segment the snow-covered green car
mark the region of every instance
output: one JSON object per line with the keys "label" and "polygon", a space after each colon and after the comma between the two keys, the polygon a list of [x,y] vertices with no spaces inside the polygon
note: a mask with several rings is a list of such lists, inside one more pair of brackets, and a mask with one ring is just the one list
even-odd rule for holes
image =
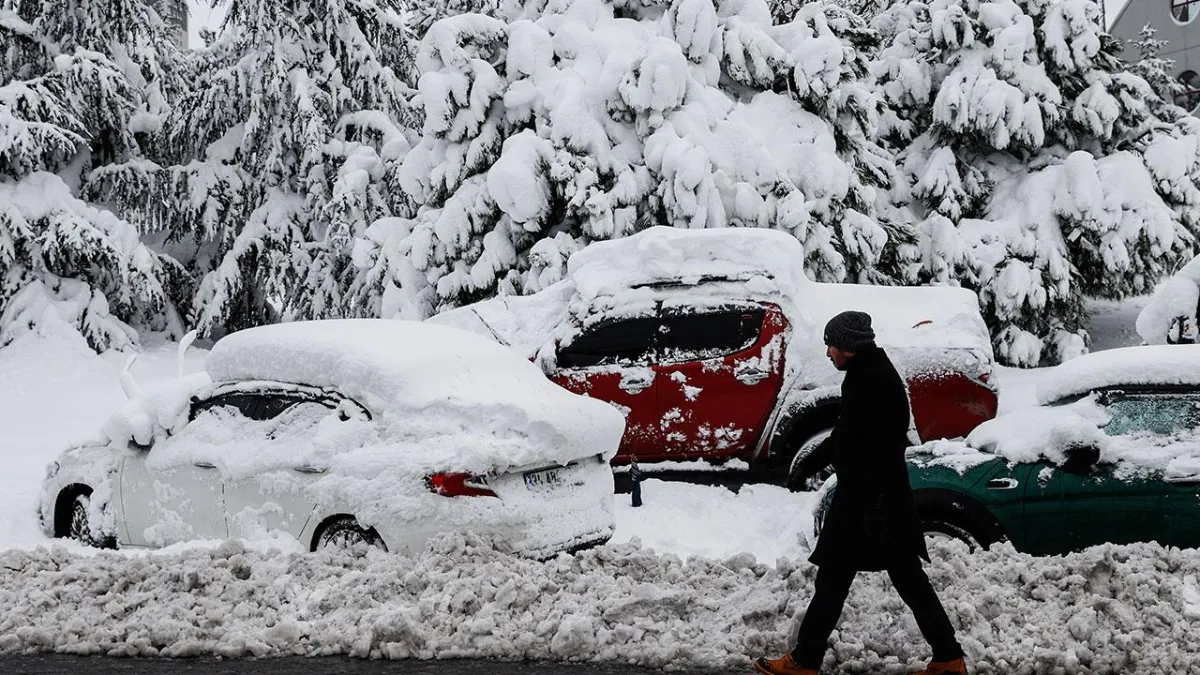
{"label": "snow-covered green car", "polygon": [[[1075,359],[1052,370],[1037,388],[1038,405],[1012,411],[980,426],[964,441],[936,441],[909,450],[909,476],[927,536],[957,538],[976,548],[1007,539],[1018,550],[1034,554],[1058,554],[1102,543],[1157,542],[1165,546],[1200,547],[1200,345],[1163,347],[1145,346],[1100,352]],[[818,529],[837,482],[833,479],[823,487],[815,519]]]}

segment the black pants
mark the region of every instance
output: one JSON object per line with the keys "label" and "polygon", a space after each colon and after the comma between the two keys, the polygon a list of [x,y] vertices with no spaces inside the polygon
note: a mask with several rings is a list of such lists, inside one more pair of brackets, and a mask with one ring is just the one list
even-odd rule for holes
{"label": "black pants", "polygon": [[[857,574],[857,570],[826,565],[819,568],[815,583],[815,592],[802,622],[797,642],[792,654],[794,660],[802,667],[819,669],[823,660],[829,638],[840,617],[852,583]],[[955,637],[953,627],[918,559],[914,556],[911,562],[891,567],[887,571],[896,591],[913,612],[922,635],[932,647],[934,661],[949,661],[964,655]]]}

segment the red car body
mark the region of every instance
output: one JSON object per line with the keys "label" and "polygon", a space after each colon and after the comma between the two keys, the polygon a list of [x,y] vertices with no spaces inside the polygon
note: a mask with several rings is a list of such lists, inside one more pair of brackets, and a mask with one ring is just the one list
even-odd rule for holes
{"label": "red car body", "polygon": [[[784,405],[787,341],[797,338],[780,306],[763,302],[747,302],[715,309],[678,308],[651,316],[607,321],[582,332],[568,344],[559,344],[551,379],[570,391],[605,400],[626,412],[626,431],[614,463],[700,460],[721,461],[737,458],[753,464],[770,458],[788,462],[803,442],[831,427],[836,414],[835,392],[813,390],[811,399],[800,405]],[[989,383],[991,362],[975,359],[971,367],[918,372],[907,377],[915,435],[921,442],[963,436],[997,413],[997,393]]]}

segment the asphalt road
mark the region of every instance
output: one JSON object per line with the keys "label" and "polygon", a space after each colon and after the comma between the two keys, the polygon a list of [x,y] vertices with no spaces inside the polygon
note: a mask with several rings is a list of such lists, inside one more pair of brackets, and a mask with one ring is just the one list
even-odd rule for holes
{"label": "asphalt road", "polygon": [[[612,664],[574,664],[513,662],[480,660],[457,660],[423,661],[416,660],[376,661],[338,657],[289,657],[254,659],[170,659],[86,657],[52,654],[40,655],[0,655],[0,675],[232,675],[434,675],[448,673],[456,675],[662,675],[663,671]],[[706,671],[704,675],[740,675],[729,671]],[[748,667],[741,675],[753,672]]]}

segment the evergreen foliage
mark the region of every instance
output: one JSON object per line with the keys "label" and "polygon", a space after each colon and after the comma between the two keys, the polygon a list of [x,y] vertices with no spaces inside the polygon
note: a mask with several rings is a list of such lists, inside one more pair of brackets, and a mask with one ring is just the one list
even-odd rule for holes
{"label": "evergreen foliage", "polygon": [[84,204],[70,185],[86,189],[96,172],[113,162],[134,160],[142,155],[141,130],[152,127],[181,83],[175,65],[179,56],[167,42],[159,17],[140,0],[81,0],[66,2],[6,1],[0,11],[0,83],[0,155],[0,347],[27,330],[49,332],[64,324],[81,332],[95,349],[124,348],[136,342],[136,328],[176,329],[175,306],[186,290],[186,280],[175,262],[153,252],[142,243],[138,229],[110,213]]}
{"label": "evergreen foliage", "polygon": [[473,14],[449,17],[434,24],[425,35],[417,59],[425,118],[424,135],[400,167],[400,187],[421,208],[414,219],[385,219],[369,229],[359,262],[365,286],[375,287],[382,314],[417,318],[494,294],[530,292],[561,276],[568,253],[597,240],[623,236],[660,222],[683,227],[755,226],[793,232],[806,246],[811,275],[821,280],[887,282],[901,278],[908,266],[899,245],[911,238],[904,223],[889,219],[895,167],[890,155],[871,140],[880,105],[870,88],[867,55],[878,39],[856,16],[833,2],[807,4],[788,25],[772,26],[770,8],[761,0],[724,1],[719,8],[709,0],[548,3],[532,0],[506,5],[502,19]]}
{"label": "evergreen foliage", "polygon": [[198,285],[189,322],[204,335],[218,336],[230,330],[286,319],[352,315],[353,243],[372,220],[406,211],[407,202],[382,187],[415,137],[410,129],[420,121],[408,103],[413,75],[410,36],[392,0],[232,0],[221,37],[197,57],[197,78],[162,129],[168,156],[162,163],[132,162],[111,168],[91,197],[122,204],[149,231],[163,241],[163,248],[187,266]]}
{"label": "evergreen foliage", "polygon": [[1177,119],[1142,76],[1126,71],[1117,41],[1103,31],[1099,5],[1089,0],[913,0],[896,3],[874,21],[887,43],[874,67],[888,109],[880,125],[908,179],[922,256],[921,281],[962,284],[977,290],[1003,362],[1028,366],[1068,358],[1085,350],[1084,298],[1088,295],[1116,298],[1147,291],[1194,246],[1193,195],[1167,189],[1166,176],[1180,186],[1199,177],[1193,167],[1180,169],[1156,145],[1194,138],[1194,123]]}

